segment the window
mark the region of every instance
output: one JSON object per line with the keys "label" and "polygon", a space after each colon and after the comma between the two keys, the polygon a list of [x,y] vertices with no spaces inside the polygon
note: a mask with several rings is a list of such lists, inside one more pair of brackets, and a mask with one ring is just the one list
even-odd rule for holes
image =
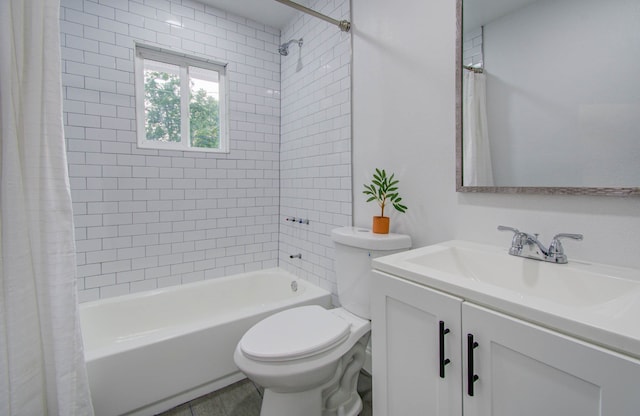
{"label": "window", "polygon": [[135,71],[137,132],[139,148],[216,152],[228,152],[226,80],[226,66],[220,64],[158,49],[136,46]]}

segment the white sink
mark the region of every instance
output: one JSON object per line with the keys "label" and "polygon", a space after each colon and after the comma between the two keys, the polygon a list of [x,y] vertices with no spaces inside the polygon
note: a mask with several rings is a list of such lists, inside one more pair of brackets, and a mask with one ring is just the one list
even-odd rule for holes
{"label": "white sink", "polygon": [[619,268],[575,262],[567,264],[556,264],[511,256],[505,252],[459,244],[439,247],[423,253],[416,250],[415,256],[407,256],[404,261],[426,268],[482,282],[515,292],[522,296],[533,296],[566,305],[579,306],[591,306],[606,302],[634,291],[640,291],[640,281],[617,276],[620,272]]}
{"label": "white sink", "polygon": [[556,264],[508,255],[508,247],[503,248],[463,241],[449,241],[429,246],[374,259],[373,264],[374,269],[456,296],[462,299],[492,308],[631,355],[640,359],[640,270],[573,260],[569,251],[569,264]]}

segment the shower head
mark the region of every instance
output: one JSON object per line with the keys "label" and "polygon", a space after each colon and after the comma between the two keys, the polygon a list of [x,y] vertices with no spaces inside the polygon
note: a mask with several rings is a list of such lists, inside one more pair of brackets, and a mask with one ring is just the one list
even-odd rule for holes
{"label": "shower head", "polygon": [[279,46],[278,50],[281,55],[283,56],[287,56],[289,52],[288,50],[289,46],[293,43],[297,43],[299,47],[302,47],[303,43],[303,38],[299,38],[301,39],[293,39]]}

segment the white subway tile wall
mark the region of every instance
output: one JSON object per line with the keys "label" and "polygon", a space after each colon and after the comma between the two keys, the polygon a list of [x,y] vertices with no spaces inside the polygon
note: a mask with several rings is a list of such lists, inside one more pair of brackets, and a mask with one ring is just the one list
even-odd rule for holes
{"label": "white subway tile wall", "polygon": [[463,65],[478,66],[482,67],[483,61],[483,52],[482,45],[483,39],[482,28],[478,28],[476,29],[464,34],[463,51]]}
{"label": "white subway tile wall", "polygon": [[[331,229],[352,224],[351,141],[351,80],[351,34],[341,32],[337,27],[308,15],[300,15],[282,31],[281,42],[303,38],[303,45],[300,49],[295,42],[289,48],[289,55],[281,58],[281,93],[280,204],[280,266],[299,276],[335,293],[334,248],[330,235]],[[346,0],[317,0],[311,2],[310,7],[338,20],[350,19],[350,2]],[[284,220],[292,217],[309,219],[309,225]],[[299,253],[303,255],[301,259],[288,257]],[[300,59],[303,67],[298,71]]]}
{"label": "white subway tile wall", "polygon": [[[280,132],[280,31],[197,2],[185,0],[122,0],[116,1],[62,0],[60,9],[65,131],[76,231],[80,300],[86,301],[274,266],[278,263]],[[136,145],[133,58],[134,41],[179,51],[228,64],[230,84],[230,153],[222,154],[138,149]],[[294,99],[318,101],[335,131],[326,134],[315,122],[304,135],[325,143],[308,144],[336,149],[340,138],[348,132],[348,122],[341,113],[348,103],[330,95],[320,98],[318,89],[310,96],[300,96]],[[338,82],[348,84],[348,69],[338,69],[346,58],[330,59],[323,54],[321,66],[311,82],[325,84],[324,76],[335,77]],[[321,153],[310,157],[320,158],[330,172],[325,181],[334,178],[334,155]],[[305,103],[300,110],[290,110],[289,120],[313,116]],[[324,211],[342,221],[349,211],[339,205]],[[323,35],[314,42],[328,41],[327,51],[337,46],[332,36]],[[329,199],[336,200],[347,198],[336,188]],[[328,269],[327,260],[318,264]],[[288,138],[294,140],[288,127]]]}

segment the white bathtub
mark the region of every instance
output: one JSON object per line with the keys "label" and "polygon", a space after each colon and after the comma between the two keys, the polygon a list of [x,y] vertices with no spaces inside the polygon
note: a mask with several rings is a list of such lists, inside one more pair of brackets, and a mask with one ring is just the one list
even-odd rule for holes
{"label": "white bathtub", "polygon": [[299,279],[298,288],[294,293],[290,284],[297,278],[282,269],[269,269],[103,300],[80,304],[80,311],[89,381],[96,416],[131,414],[136,415],[152,415],[220,388],[244,378],[235,365],[233,359],[233,351],[241,336],[254,324],[274,312],[299,305],[316,304],[329,307],[331,303],[330,293]]}

